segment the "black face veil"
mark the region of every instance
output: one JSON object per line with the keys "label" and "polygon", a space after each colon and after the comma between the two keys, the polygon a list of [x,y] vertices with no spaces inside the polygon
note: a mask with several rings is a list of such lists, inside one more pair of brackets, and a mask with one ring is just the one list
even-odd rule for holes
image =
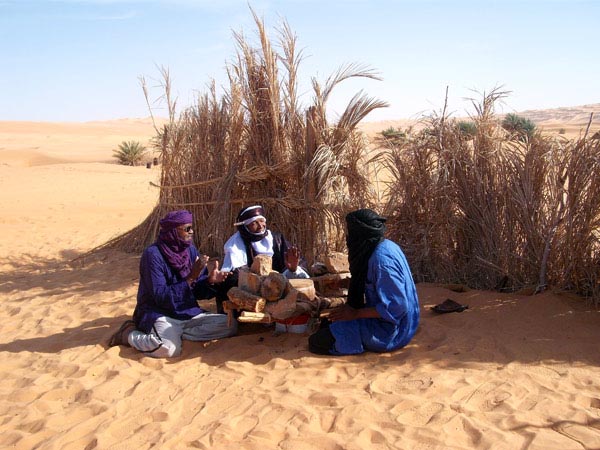
{"label": "black face veil", "polygon": [[362,209],[348,213],[346,217],[347,229],[346,241],[348,249],[348,254],[351,276],[348,297],[348,305],[357,308],[363,307],[365,303],[364,296],[365,286],[368,267],[368,261],[371,255],[377,246],[384,238],[384,234],[386,229],[385,224],[386,219],[369,209]]}

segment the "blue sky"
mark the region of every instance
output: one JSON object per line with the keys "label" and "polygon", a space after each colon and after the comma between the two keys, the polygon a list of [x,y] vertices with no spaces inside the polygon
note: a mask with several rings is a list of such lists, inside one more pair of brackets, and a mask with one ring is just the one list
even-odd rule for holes
{"label": "blue sky", "polygon": [[[138,77],[144,76],[152,87],[160,80],[158,65],[169,69],[180,108],[191,104],[198,92],[203,92],[212,78],[220,85],[226,81],[225,65],[235,57],[234,31],[241,31],[255,43],[256,30],[248,4],[262,17],[273,42],[283,18],[297,35],[304,57],[300,72],[303,103],[311,103],[310,78],[314,77],[322,82],[342,65],[355,62],[377,69],[384,81],[361,79],[343,83],[335,91],[328,108],[331,115],[339,114],[352,96],[360,90],[390,103],[391,107],[374,112],[367,120],[409,118],[441,109],[448,85],[450,110],[459,116],[472,111],[466,98],[480,98],[480,93],[500,86],[512,92],[501,108],[506,112],[600,103],[600,63],[597,31],[600,27],[600,0],[507,0],[501,1],[401,0],[128,0],[0,0],[0,120],[67,121],[79,122],[149,115]],[[157,103],[156,115],[165,115]]]}

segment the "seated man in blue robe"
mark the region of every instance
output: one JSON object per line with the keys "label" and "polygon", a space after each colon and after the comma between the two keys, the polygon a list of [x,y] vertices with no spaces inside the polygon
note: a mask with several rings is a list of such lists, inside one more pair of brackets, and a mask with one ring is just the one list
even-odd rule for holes
{"label": "seated man in blue robe", "polygon": [[398,349],[408,344],[416,332],[419,323],[420,313],[417,293],[408,263],[400,247],[393,242],[384,238],[386,219],[366,208],[349,213],[346,217],[347,229],[346,239],[351,276],[347,303],[343,306],[322,312],[323,321],[320,329],[309,337],[309,350],[316,354],[339,355],[359,354],[366,351],[379,352],[386,352]]}

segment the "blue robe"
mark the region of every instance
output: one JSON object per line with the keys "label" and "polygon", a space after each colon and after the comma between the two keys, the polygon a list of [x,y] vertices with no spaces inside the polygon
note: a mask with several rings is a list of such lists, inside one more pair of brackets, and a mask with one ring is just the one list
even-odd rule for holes
{"label": "blue robe", "polygon": [[[187,281],[172,269],[162,255],[157,245],[153,244],[145,249],[140,260],[140,277],[136,307],[134,311],[133,318],[138,330],[149,333],[157,318],[165,316],[181,320],[187,320],[205,311],[198,306],[196,298],[202,298],[208,288],[206,281],[208,275],[206,268],[196,282],[193,288],[188,285]],[[192,244],[188,249],[192,263],[199,255],[198,251]]]}
{"label": "blue robe", "polygon": [[334,322],[329,325],[331,332],[335,338],[335,350],[331,350],[333,354],[358,354],[365,351],[382,352],[391,351],[405,346],[412,338],[416,332],[419,323],[420,313],[416,289],[407,260],[399,246],[390,240],[384,239],[375,249],[369,259],[365,290],[366,307],[375,307],[382,318],[368,318]]}

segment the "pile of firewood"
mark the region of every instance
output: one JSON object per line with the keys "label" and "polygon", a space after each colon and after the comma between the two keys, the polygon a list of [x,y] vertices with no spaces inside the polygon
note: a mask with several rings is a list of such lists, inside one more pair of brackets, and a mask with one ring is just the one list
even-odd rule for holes
{"label": "pile of firewood", "polygon": [[309,279],[287,279],[283,274],[272,270],[272,258],[265,255],[259,255],[255,257],[251,267],[244,266],[238,270],[238,286],[230,289],[227,293],[229,300],[224,303],[224,308],[232,321],[234,311],[238,311],[238,322],[248,322],[269,323],[288,319],[306,314],[316,317],[321,310],[342,305],[346,302],[347,293],[350,277],[347,255],[343,253],[332,253],[326,257],[324,263],[317,263],[312,266],[310,271],[313,276]]}
{"label": "pile of firewood", "polygon": [[254,258],[252,266],[239,268],[238,277],[238,286],[230,289],[227,294],[230,301],[224,302],[224,309],[231,316],[234,310],[240,311],[239,322],[255,322],[270,323],[274,321],[287,319],[308,313],[312,314],[318,310],[319,302],[316,295],[314,282],[310,279],[288,279],[282,274],[272,270],[272,258],[264,255],[259,255]]}

